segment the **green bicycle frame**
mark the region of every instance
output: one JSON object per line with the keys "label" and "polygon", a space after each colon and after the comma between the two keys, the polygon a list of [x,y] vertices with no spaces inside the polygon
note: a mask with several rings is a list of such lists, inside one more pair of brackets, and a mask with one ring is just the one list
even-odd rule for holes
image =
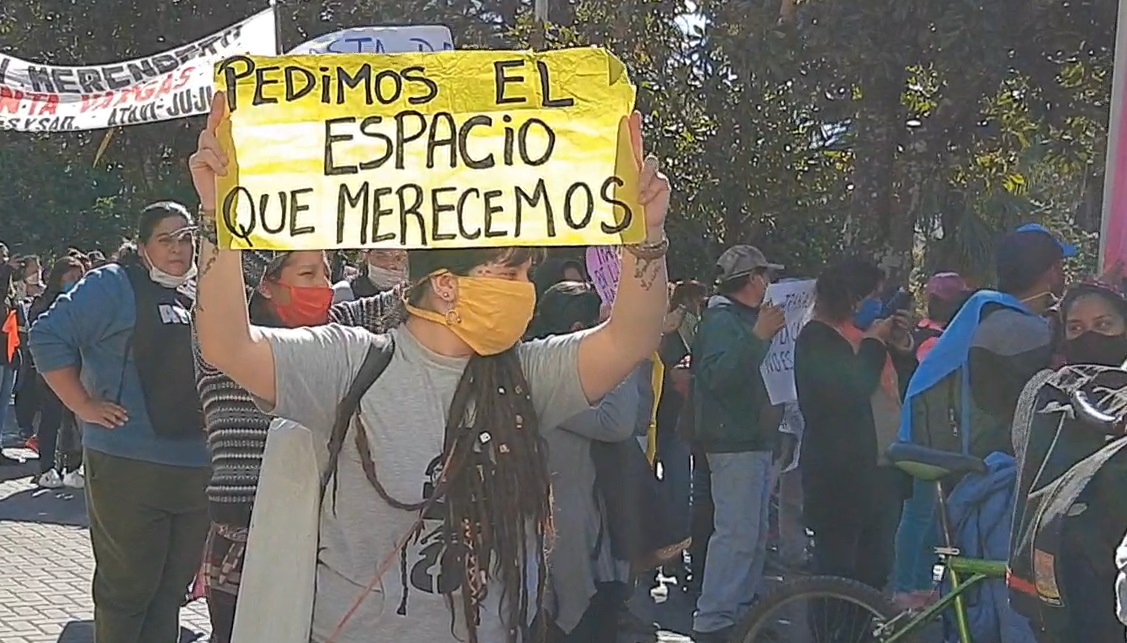
{"label": "green bicycle frame", "polygon": [[[967,615],[964,593],[985,580],[1005,579],[1007,571],[1007,561],[994,561],[961,557],[954,546],[952,532],[947,510],[946,495],[942,479],[933,479],[937,495],[937,510],[945,547],[936,548],[936,554],[940,556],[950,583],[950,591],[936,603],[917,615],[904,626],[895,626],[895,633],[885,639],[880,639],[882,643],[896,643],[917,632],[947,609],[952,606],[961,643],[973,643]],[[909,473],[917,477],[922,477],[914,467],[901,466]],[[899,615],[888,624],[893,625],[900,619]]]}
{"label": "green bicycle frame", "polygon": [[[991,561],[953,556],[945,559],[946,572],[950,580],[951,591],[947,593],[936,603],[918,615],[905,625],[896,628],[896,632],[888,638],[881,639],[882,643],[894,643],[905,640],[952,606],[961,643],[973,643],[969,627],[964,596],[965,592],[985,580],[1005,578],[1007,569],[1006,561]],[[965,574],[967,580],[962,580]]]}

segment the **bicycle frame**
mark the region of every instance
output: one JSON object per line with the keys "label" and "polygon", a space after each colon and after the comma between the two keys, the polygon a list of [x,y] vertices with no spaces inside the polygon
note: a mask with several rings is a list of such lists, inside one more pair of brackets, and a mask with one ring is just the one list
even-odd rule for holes
{"label": "bicycle frame", "polygon": [[[914,617],[904,626],[895,628],[896,632],[886,639],[879,639],[883,643],[896,643],[904,640],[949,608],[953,608],[960,643],[973,643],[969,627],[964,594],[970,589],[986,580],[1006,578],[1007,561],[992,561],[959,556],[959,551],[954,545],[947,509],[946,495],[941,481],[936,481],[937,505],[945,546],[936,548],[935,552],[940,558],[950,582],[950,590],[936,603]],[[905,613],[893,619],[886,626],[894,625]]]}

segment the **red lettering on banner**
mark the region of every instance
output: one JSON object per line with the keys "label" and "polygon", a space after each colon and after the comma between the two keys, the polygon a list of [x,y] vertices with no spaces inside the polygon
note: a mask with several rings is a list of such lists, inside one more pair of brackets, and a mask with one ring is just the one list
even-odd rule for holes
{"label": "red lettering on banner", "polygon": [[32,116],[53,115],[57,114],[59,99],[58,95],[53,94],[27,93],[4,86],[0,86],[0,112],[15,114],[20,113],[22,108],[26,105],[28,115]]}
{"label": "red lettering on banner", "polygon": [[59,97],[55,94],[47,94],[41,95],[33,94],[28,96],[34,101],[30,107],[30,111],[33,116],[56,115],[59,102]]}
{"label": "red lettering on banner", "polygon": [[22,92],[5,86],[0,86],[0,112],[6,112],[12,114],[19,113],[20,104],[25,95]]}

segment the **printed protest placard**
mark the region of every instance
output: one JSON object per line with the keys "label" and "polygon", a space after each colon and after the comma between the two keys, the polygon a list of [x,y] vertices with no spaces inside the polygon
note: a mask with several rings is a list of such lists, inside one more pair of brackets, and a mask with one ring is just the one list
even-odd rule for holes
{"label": "printed protest placard", "polygon": [[207,113],[211,102],[213,67],[219,60],[235,54],[272,54],[277,51],[274,13],[272,7],[217,33],[168,51],[144,58],[109,64],[71,67],[42,65],[0,54],[0,130],[29,131],[77,131],[156,122]]}
{"label": "printed protest placard", "polygon": [[815,280],[805,280],[774,283],[767,290],[765,301],[784,307],[785,325],[774,338],[761,367],[763,379],[772,404],[780,404],[795,401],[797,397],[794,379],[794,347],[799,333],[804,325],[808,322],[813,311],[815,296]]}
{"label": "printed protest placard", "polygon": [[447,51],[454,49],[451,33],[447,27],[440,25],[411,25],[409,26],[378,26],[350,28],[324,35],[301,44],[289,51],[287,55],[368,53],[378,54],[393,53]]}
{"label": "printed protest placard", "polygon": [[220,242],[223,247],[289,250],[341,248],[437,248],[527,245],[556,246],[638,243],[644,236],[644,220],[636,200],[638,176],[624,120],[632,110],[635,92],[621,63],[604,50],[587,48],[544,52],[461,51],[380,55],[233,57],[216,66],[216,86],[226,91],[229,115],[217,133],[232,170],[218,180]]}
{"label": "printed protest placard", "polygon": [[588,274],[604,304],[609,306],[613,304],[617,291],[620,278],[621,266],[621,248],[614,246],[593,246],[586,249],[585,261]]}

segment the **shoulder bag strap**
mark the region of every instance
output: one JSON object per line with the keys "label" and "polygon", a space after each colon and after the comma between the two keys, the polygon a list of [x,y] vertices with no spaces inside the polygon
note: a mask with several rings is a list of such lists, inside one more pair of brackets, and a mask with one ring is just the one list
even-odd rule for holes
{"label": "shoulder bag strap", "polygon": [[347,392],[337,406],[335,421],[330,435],[329,446],[330,459],[321,486],[322,502],[331,473],[335,469],[352,417],[358,412],[360,400],[387,368],[394,353],[394,343],[389,335],[378,336],[369,347],[364,359]]}

